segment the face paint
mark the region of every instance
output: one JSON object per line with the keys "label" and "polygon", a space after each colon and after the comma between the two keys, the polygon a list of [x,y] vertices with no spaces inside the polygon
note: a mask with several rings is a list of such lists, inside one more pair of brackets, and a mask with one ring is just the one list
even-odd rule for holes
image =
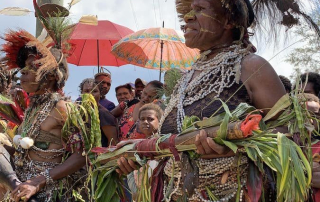
{"label": "face paint", "polygon": [[26,72],[31,73],[36,73],[36,70],[35,72],[34,67],[28,66],[25,67],[19,72],[24,73],[28,73]]}
{"label": "face paint", "polygon": [[191,11],[184,16],[185,21],[189,20],[187,19],[192,19],[196,17],[196,14],[198,14],[211,19],[221,24],[223,24],[222,22],[213,16],[207,14],[202,11],[198,12],[196,12],[196,11],[192,9]]}
{"label": "face paint", "polygon": [[214,34],[214,32],[212,32],[212,31],[201,28],[200,31],[201,32],[209,33]]}
{"label": "face paint", "polygon": [[192,9],[189,13],[185,14],[184,19],[186,22],[188,19],[192,19],[196,17],[196,13],[195,10]]}
{"label": "face paint", "polygon": [[221,24],[224,24],[222,22],[213,16],[207,14],[201,11],[200,14],[201,15],[205,17],[209,18]]}

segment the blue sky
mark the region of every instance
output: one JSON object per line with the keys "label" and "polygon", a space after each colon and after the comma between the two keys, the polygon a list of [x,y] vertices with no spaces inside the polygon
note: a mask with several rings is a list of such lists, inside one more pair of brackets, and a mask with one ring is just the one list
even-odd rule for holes
{"label": "blue sky", "polygon": [[[179,30],[180,24],[176,15],[174,0],[82,0],[71,9],[71,17],[73,22],[77,22],[82,15],[97,15],[99,20],[108,20],[127,27],[135,31],[142,29],[153,27],[160,27],[163,21],[165,21],[165,27]],[[114,90],[116,86],[130,82],[133,82],[139,77],[147,81],[156,80],[159,78],[159,71],[147,69],[131,65],[126,65],[119,67],[106,67],[112,74],[112,84],[110,92],[107,94],[107,98],[117,104]],[[286,47],[278,47],[275,49],[262,43],[259,43],[258,54],[268,60],[274,58],[270,61],[278,74],[289,76],[293,68],[291,65],[284,62],[285,57],[293,47],[287,49],[280,54],[273,58],[273,56]],[[66,94],[71,96],[74,100],[79,94],[78,85],[85,78],[92,77],[97,71],[97,67],[80,67],[69,64],[70,76],[66,84],[65,90]],[[9,29],[16,29],[21,28],[26,30],[35,35],[35,28],[36,24],[34,15],[32,13],[26,16],[8,16],[0,15],[0,34],[2,35]],[[27,8],[33,11],[32,0],[0,0],[0,9],[7,7],[20,7]],[[65,4],[70,2],[70,0],[64,0]],[[288,45],[297,40],[293,39]],[[0,44],[4,43],[0,39]],[[256,44],[255,39],[252,43]],[[298,43],[296,46],[303,45]]]}

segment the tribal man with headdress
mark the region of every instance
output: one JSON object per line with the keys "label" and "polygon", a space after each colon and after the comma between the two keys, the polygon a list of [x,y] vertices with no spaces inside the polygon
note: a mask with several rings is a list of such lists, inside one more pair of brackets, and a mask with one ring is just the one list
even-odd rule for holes
{"label": "tribal man with headdress", "polygon": [[[230,110],[234,110],[240,103],[247,103],[266,113],[265,109],[269,109],[285,94],[285,90],[278,76],[270,64],[259,56],[254,54],[255,50],[249,40],[248,28],[253,23],[255,18],[252,6],[249,0],[177,0],[177,11],[186,23],[184,27],[186,41],[186,45],[191,48],[198,48],[201,52],[200,58],[196,61],[191,70],[180,79],[172,95],[169,103],[160,122],[160,134],[179,134],[182,130],[182,124],[185,116],[196,116],[202,119],[211,115],[222,113],[221,103],[217,98],[227,103]],[[207,136],[213,130],[207,129],[201,131],[196,138],[197,152],[202,155],[200,159],[192,161],[182,161],[182,165],[173,164],[170,159],[164,169],[165,176],[164,187],[157,188],[157,193],[152,192],[153,201],[180,201],[183,195],[188,195],[186,201],[210,201],[207,189],[212,189],[214,196],[218,197],[220,201],[234,201],[239,185],[242,188],[240,201],[246,197],[246,184],[248,173],[248,158],[243,155],[239,161],[235,160],[240,157],[234,154],[231,150],[219,145]],[[266,1],[254,1],[253,5],[258,7],[268,3],[267,7],[282,8],[284,19],[290,18],[295,19],[288,27],[294,25],[298,19],[293,17],[290,12],[295,12],[299,6],[293,1],[282,1],[268,0]],[[135,166],[133,162],[122,157],[118,161],[120,172],[126,174],[131,172]],[[266,201],[276,201],[276,195],[272,186],[266,186],[267,190],[263,193]],[[174,172],[174,181],[173,186],[169,180],[173,173],[171,167],[175,167],[178,172]],[[237,172],[241,172],[240,179],[237,179]],[[235,162],[240,163],[238,171]],[[282,24],[290,22],[283,20]],[[181,186],[174,186],[177,182]],[[279,11],[275,9],[273,14]],[[282,6],[287,6],[286,10]]]}

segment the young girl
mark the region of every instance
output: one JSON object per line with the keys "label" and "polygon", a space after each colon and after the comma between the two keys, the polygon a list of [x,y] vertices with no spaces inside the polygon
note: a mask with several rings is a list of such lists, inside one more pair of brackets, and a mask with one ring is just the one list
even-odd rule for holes
{"label": "young girl", "polygon": [[141,107],[139,111],[139,128],[140,132],[146,136],[147,138],[153,136],[157,131],[159,126],[159,122],[163,112],[159,106],[155,104],[151,103],[149,104],[147,104]]}
{"label": "young girl", "polygon": [[120,117],[119,120],[120,133],[119,140],[134,139],[143,139],[147,137],[144,134],[136,132],[133,131],[135,131],[137,126],[136,123],[139,117],[139,109],[146,104],[154,102],[157,99],[159,99],[159,95],[158,92],[163,88],[163,84],[160,82],[155,80],[148,83],[144,89],[142,93],[140,101],[138,103],[131,106],[127,106],[126,102],[121,102],[112,112],[112,114],[116,117]]}

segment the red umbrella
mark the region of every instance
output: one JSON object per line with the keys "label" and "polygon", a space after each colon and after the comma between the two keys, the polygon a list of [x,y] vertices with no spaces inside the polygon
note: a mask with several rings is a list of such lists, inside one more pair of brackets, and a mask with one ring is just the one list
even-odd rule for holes
{"label": "red umbrella", "polygon": [[111,66],[119,66],[129,64],[118,59],[111,54],[111,50],[112,46],[116,43],[122,38],[127,35],[133,33],[131,29],[106,20],[102,21],[98,21],[98,25],[90,25],[79,23],[76,26],[70,38],[70,42],[73,47],[72,53],[67,60],[69,64],[70,63],[79,66],[96,66],[100,67],[100,65]]}

